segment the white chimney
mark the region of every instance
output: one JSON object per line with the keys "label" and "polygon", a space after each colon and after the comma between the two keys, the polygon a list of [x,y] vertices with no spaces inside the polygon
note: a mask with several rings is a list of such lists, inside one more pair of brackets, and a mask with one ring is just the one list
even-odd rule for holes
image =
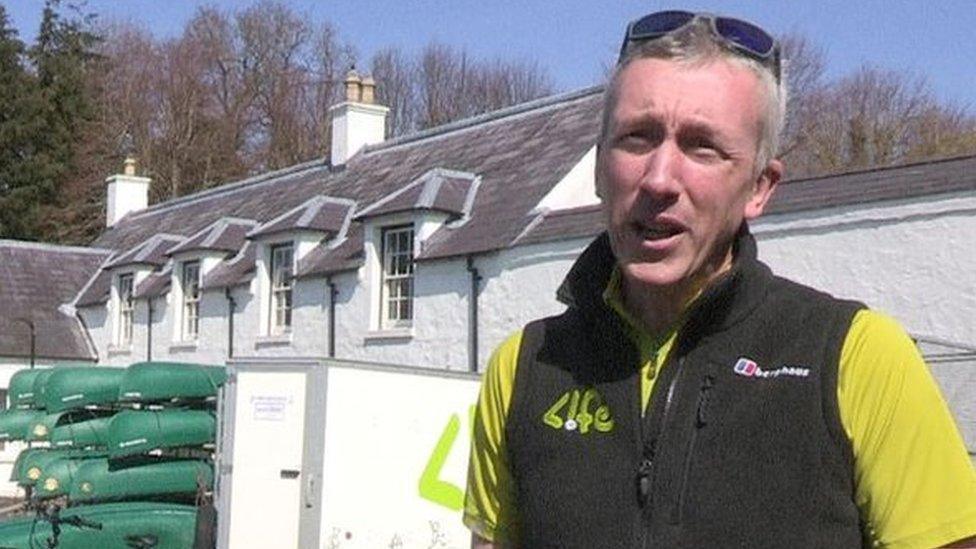
{"label": "white chimney", "polygon": [[345,101],[332,107],[331,164],[335,166],[344,164],[364,146],[381,142],[385,139],[385,130],[386,118],[389,108],[374,104],[375,81],[369,76],[362,80],[354,69],[348,72],[345,81]]}
{"label": "white chimney", "polygon": [[130,156],[125,159],[123,173],[111,176],[106,179],[107,187],[107,204],[106,227],[111,227],[127,214],[131,212],[147,208],[150,178],[136,176],[136,160]]}

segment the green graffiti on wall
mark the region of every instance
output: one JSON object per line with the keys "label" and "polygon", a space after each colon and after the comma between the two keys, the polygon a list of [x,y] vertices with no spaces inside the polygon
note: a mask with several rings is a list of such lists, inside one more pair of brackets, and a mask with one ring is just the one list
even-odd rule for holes
{"label": "green graffiti on wall", "polygon": [[[463,507],[464,493],[463,489],[452,483],[441,479],[440,475],[443,467],[456,441],[461,425],[459,415],[455,413],[450,416],[435,446],[419,479],[419,493],[420,497],[447,508],[453,511],[460,511]],[[468,420],[469,428],[473,430],[475,405],[469,408]]]}

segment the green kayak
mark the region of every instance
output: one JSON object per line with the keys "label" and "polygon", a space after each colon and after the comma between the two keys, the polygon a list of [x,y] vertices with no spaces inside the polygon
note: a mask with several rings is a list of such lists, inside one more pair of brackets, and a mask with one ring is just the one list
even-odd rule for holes
{"label": "green kayak", "polygon": [[66,450],[48,449],[30,449],[22,452],[15,463],[12,479],[22,486],[34,486],[45,477],[50,467],[55,461],[63,459],[86,459],[94,457],[105,457],[107,452],[101,451],[82,450],[70,449]]}
{"label": "green kayak", "polygon": [[[65,509],[60,513],[61,533],[57,547],[61,549],[130,549],[136,547],[159,549],[186,549],[193,546],[196,523],[197,508],[189,505],[145,502],[126,502],[97,505],[83,505]],[[37,520],[30,516],[0,522],[0,549],[28,549],[46,546],[46,540],[53,534],[49,520]],[[80,517],[93,525],[86,527],[71,524],[73,517]],[[102,527],[97,530],[94,525]]]}
{"label": "green kayak", "polygon": [[163,402],[175,400],[201,399],[216,396],[217,390],[226,380],[226,368],[219,366],[211,366],[188,363],[164,362],[143,362],[129,365],[121,382],[118,399],[122,402]]}
{"label": "green kayak", "polygon": [[74,475],[74,480],[69,493],[69,499],[74,503],[87,503],[97,501],[119,500],[161,495],[193,494],[197,491],[198,481],[209,491],[213,484],[213,467],[205,461],[188,459],[174,460],[152,459],[139,464],[120,468],[111,468],[108,459],[94,459],[83,461]]}
{"label": "green kayak", "polygon": [[103,405],[116,402],[120,383],[125,372],[124,368],[94,367],[75,367],[71,368],[57,368],[47,379],[43,396],[41,401],[50,413],[68,410],[93,405]]}
{"label": "green kayak", "polygon": [[30,409],[10,409],[0,412],[0,442],[23,440],[27,439],[30,427],[35,421],[44,417],[45,413],[42,411]]}
{"label": "green kayak", "polygon": [[37,376],[41,372],[45,369],[23,369],[14,373],[9,380],[8,389],[8,393],[11,407],[33,406],[35,402],[34,382]]}
{"label": "green kayak", "polygon": [[59,448],[71,447],[75,448],[94,447],[106,447],[108,443],[108,426],[113,416],[104,416],[86,420],[56,425],[50,436],[52,447]]}
{"label": "green kayak", "polygon": [[109,457],[113,458],[146,453],[154,449],[196,446],[213,442],[215,438],[215,417],[213,411],[174,409],[156,410],[124,410],[115,415],[109,425]]}

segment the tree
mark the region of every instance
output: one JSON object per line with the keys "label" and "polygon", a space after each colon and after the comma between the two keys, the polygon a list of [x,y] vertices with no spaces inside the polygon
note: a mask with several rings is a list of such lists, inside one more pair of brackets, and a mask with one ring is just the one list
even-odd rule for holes
{"label": "tree", "polygon": [[25,46],[17,37],[16,31],[10,27],[5,8],[0,4],[0,95],[3,99],[0,103],[0,238],[37,239],[36,218],[39,203],[50,194],[51,182],[55,174],[37,151],[37,136],[43,129],[40,98],[35,79],[28,73],[23,64]]}

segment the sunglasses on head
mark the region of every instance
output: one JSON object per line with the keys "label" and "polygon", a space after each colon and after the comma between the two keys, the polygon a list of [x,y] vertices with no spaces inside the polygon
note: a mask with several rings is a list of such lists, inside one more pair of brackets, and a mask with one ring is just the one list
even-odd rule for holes
{"label": "sunglasses on head", "polygon": [[728,47],[739,54],[757,60],[772,71],[778,82],[780,78],[780,68],[779,45],[773,37],[761,28],[743,20],[704,13],[698,13],[676,10],[670,10],[653,13],[629,23],[618,58],[618,63],[623,60],[629,47],[633,44],[659,39],[680,30],[699,18],[707,20],[712,33]]}

